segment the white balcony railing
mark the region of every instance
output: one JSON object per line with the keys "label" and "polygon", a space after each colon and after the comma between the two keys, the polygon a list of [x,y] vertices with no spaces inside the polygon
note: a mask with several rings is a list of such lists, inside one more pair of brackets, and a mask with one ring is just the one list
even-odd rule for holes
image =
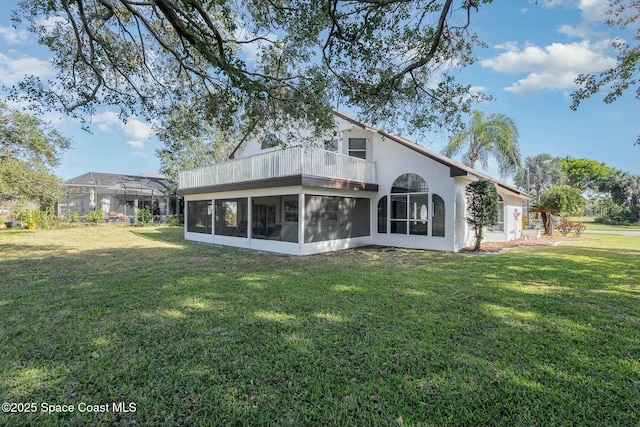
{"label": "white balcony railing", "polygon": [[298,175],[306,175],[318,177],[368,183],[375,183],[375,164],[358,158],[310,147],[300,146],[294,146],[249,157],[231,160],[226,162],[180,172],[179,177],[179,189],[186,189],[243,182]]}

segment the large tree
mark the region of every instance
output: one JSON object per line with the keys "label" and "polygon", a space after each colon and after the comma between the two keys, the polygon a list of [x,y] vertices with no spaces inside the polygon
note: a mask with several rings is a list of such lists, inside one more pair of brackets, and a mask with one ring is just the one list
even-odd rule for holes
{"label": "large tree", "polygon": [[562,213],[571,214],[579,213],[581,208],[586,205],[586,200],[583,198],[580,190],[574,187],[566,185],[560,185],[552,188],[542,194],[540,201],[534,204],[530,212],[541,212],[543,217],[543,221],[545,229],[545,234],[553,235],[553,227],[552,216]]}
{"label": "large tree", "polygon": [[519,133],[518,128],[513,119],[503,114],[492,114],[487,116],[482,112],[475,110],[472,114],[471,120],[464,130],[454,136],[442,152],[445,156],[452,157],[464,151],[462,162],[473,168],[478,161],[484,168],[488,166],[489,155],[497,160],[501,176],[507,176],[518,171],[521,166],[521,156],[518,141]]}
{"label": "large tree", "polygon": [[48,123],[19,111],[9,109],[5,104],[0,103],[0,200],[14,200],[41,201],[47,203],[53,203],[62,196],[62,188],[61,181],[53,174],[52,169],[58,164],[61,153],[70,146],[70,141],[54,129]]}
{"label": "large tree", "polygon": [[624,222],[635,222],[640,221],[640,177],[634,176],[628,173],[617,171],[612,174],[606,182],[602,185],[602,190],[609,193],[611,201],[618,206],[619,212],[624,215]]}
{"label": "large tree", "polygon": [[[575,80],[581,87],[572,94],[573,101],[571,109],[576,110],[583,100],[587,99],[601,91],[605,91],[604,102],[608,104],[615,102],[629,89],[635,88],[635,97],[640,100],[640,25],[640,0],[614,0],[609,3],[608,18],[605,23],[613,28],[619,28],[625,33],[631,36],[631,40],[619,37],[612,40],[612,47],[617,51],[617,62],[615,66],[598,74],[582,74]],[[640,136],[635,143],[640,145]]]}
{"label": "large tree", "polygon": [[526,191],[534,191],[536,201],[540,201],[541,193],[548,190],[552,187],[561,184],[565,178],[562,158],[554,157],[547,153],[543,153],[535,156],[529,156],[525,158],[523,168],[519,170],[515,177],[514,181],[517,186]]}
{"label": "large tree", "polygon": [[468,111],[473,98],[468,96],[470,86],[454,81],[455,70],[474,62],[473,48],[480,43],[470,29],[473,13],[492,0],[322,0],[265,0],[243,1],[221,0],[20,0],[14,19],[27,25],[52,52],[52,64],[58,72],[50,82],[28,76],[13,92],[14,96],[26,95],[44,106],[84,117],[101,105],[116,105],[124,116],[134,113],[161,120],[182,103],[202,106],[208,120],[234,126],[247,125],[286,129],[291,122],[304,121],[319,132],[332,125],[331,106],[338,102],[352,106],[363,119],[393,127],[403,122],[410,129],[422,129],[443,123],[454,127],[460,124],[460,114]]}
{"label": "large tree", "polygon": [[567,179],[567,184],[582,191],[590,190],[598,192],[602,192],[605,185],[608,180],[618,172],[604,163],[586,159],[574,159],[566,157],[562,163]]}
{"label": "large tree", "polygon": [[173,182],[178,182],[178,173],[183,170],[200,167],[227,160],[231,152],[236,146],[242,137],[238,129],[233,126],[222,128],[211,123],[204,119],[201,112],[199,113],[185,104],[175,109],[163,123],[159,125],[157,135],[163,145],[156,153],[160,161],[160,172]]}

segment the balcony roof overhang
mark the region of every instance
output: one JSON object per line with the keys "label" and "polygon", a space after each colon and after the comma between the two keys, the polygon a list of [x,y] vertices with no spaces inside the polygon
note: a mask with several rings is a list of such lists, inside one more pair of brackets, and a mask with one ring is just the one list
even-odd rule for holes
{"label": "balcony roof overhang", "polygon": [[271,178],[267,179],[208,186],[192,188],[180,189],[176,192],[180,196],[197,194],[216,193],[271,188],[300,186],[326,188],[357,191],[378,192],[378,184],[326,178],[306,175],[291,175],[291,176]]}

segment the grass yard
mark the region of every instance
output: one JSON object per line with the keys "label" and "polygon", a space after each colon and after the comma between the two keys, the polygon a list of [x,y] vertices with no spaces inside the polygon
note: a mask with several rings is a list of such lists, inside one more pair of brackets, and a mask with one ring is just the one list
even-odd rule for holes
{"label": "grass yard", "polygon": [[0,425],[66,426],[70,425],[373,426],[640,426],[640,237],[592,235],[554,247],[515,249],[501,255],[482,256],[376,248],[297,258],[183,242],[180,228],[143,229],[98,227],[66,230],[0,231],[0,394],[18,413],[0,413]]}
{"label": "grass yard", "polygon": [[640,231],[640,223],[633,224],[627,225],[612,225],[596,223],[594,217],[569,217],[568,219],[575,222],[582,222],[586,226],[588,230],[616,231]]}

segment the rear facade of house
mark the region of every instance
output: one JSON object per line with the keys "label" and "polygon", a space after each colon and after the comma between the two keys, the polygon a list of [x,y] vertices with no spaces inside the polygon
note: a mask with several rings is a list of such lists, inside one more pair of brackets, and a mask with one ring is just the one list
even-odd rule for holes
{"label": "rear facade of house", "polygon": [[[289,140],[283,149],[278,135],[247,139],[237,147],[229,161],[201,168],[181,172],[178,191],[185,204],[185,238],[195,241],[297,255],[305,255],[369,245],[378,245],[454,252],[473,244],[473,233],[466,222],[466,185],[480,178],[489,178],[474,170],[405,139],[368,126],[343,113],[335,111],[336,139],[315,144],[296,144]],[[499,224],[486,232],[486,241],[507,241],[521,237],[522,202],[530,197],[507,185],[494,180],[500,197]]]}

